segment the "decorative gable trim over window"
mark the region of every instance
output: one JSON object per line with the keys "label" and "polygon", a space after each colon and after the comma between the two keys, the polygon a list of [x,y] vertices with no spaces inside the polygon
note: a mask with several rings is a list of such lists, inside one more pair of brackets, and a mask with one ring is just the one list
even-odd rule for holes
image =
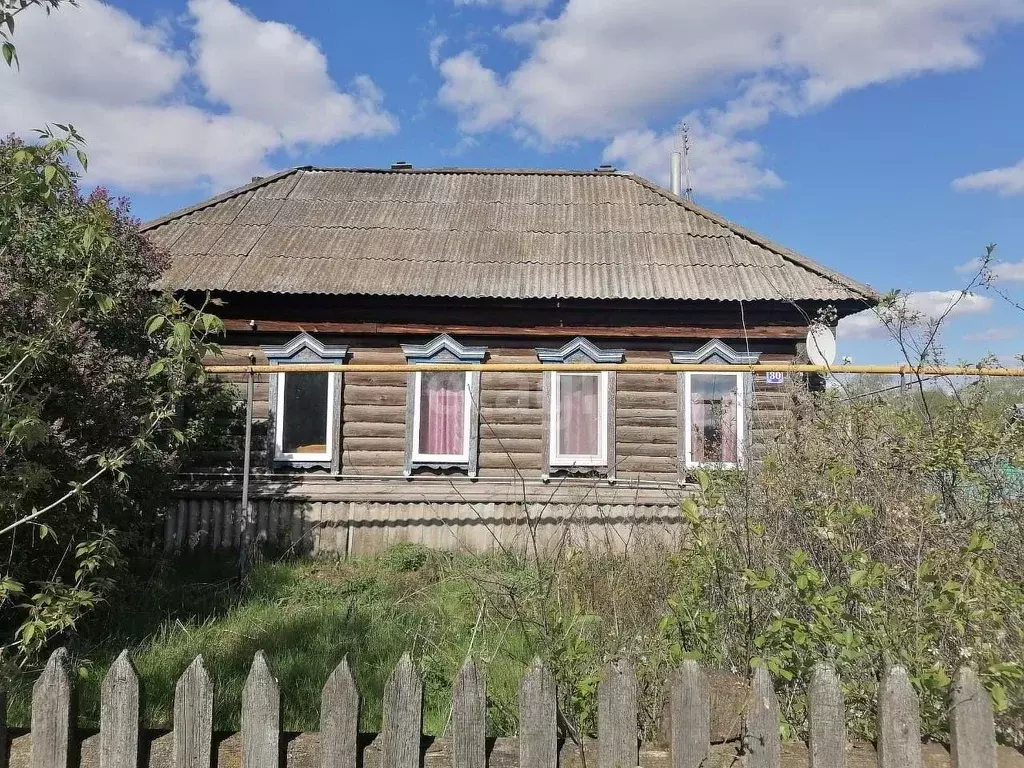
{"label": "decorative gable trim over window", "polygon": [[[753,402],[753,377],[744,371],[730,372],[679,372],[677,379],[678,405],[678,464],[680,479],[685,479],[688,470],[700,467],[733,468],[743,465],[749,443],[751,406]],[[712,339],[695,351],[671,352],[671,361],[676,364],[749,365],[759,363],[760,353],[738,352],[720,339]]]}
{"label": "decorative gable trim over window", "polygon": [[694,352],[681,352],[675,351],[671,353],[671,359],[673,364],[724,364],[747,365],[756,364],[760,358],[760,353],[743,353],[733,350],[729,345],[718,339],[712,339]]}
{"label": "decorative gable trim over window", "polygon": [[603,363],[622,363],[625,356],[625,350],[621,349],[602,350],[583,337],[576,337],[558,349],[550,348],[538,348],[536,351],[539,361],[543,363],[576,363],[580,362]]}
{"label": "decorative gable trim over window", "polygon": [[[407,376],[405,476],[410,476],[415,468],[422,467],[437,469],[463,468],[471,478],[477,476],[479,461],[479,425],[480,371],[416,371]],[[402,351],[410,364],[482,363],[486,356],[487,348],[464,346],[445,333],[424,344],[402,344]]]}
{"label": "decorative gable trim over window", "polygon": [[[319,374],[271,374],[269,383],[268,458],[271,467],[283,464],[300,468],[325,468],[337,475],[340,471],[340,454],[339,443],[343,379],[340,372]],[[284,345],[269,345],[261,347],[270,365],[289,364],[315,364],[343,362],[350,349],[344,345],[326,345],[303,331]],[[324,442],[314,444],[322,438]]]}
{"label": "decorative gable trim over window", "polygon": [[[599,471],[614,481],[616,464],[615,427],[615,409],[616,375],[614,371],[593,372],[547,371],[543,378],[544,438],[543,474],[546,479],[553,471],[584,472]],[[560,364],[585,363],[615,364],[624,362],[625,349],[601,349],[583,337],[577,337],[559,348],[541,348],[536,350],[539,362]]]}

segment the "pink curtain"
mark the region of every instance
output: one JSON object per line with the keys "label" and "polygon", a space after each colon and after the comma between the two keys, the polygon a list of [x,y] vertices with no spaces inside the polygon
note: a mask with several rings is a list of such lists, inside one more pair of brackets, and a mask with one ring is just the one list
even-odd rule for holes
{"label": "pink curtain", "polygon": [[433,372],[421,373],[419,443],[419,453],[441,456],[455,456],[463,454],[465,442],[465,372]]}
{"label": "pink curtain", "polygon": [[559,375],[558,389],[559,395],[558,401],[559,415],[558,454],[565,456],[595,456],[600,453],[599,397],[599,375]]}

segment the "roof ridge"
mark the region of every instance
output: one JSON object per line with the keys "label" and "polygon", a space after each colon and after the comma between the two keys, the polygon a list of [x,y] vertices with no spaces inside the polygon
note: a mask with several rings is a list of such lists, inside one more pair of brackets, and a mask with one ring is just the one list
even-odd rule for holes
{"label": "roof ridge", "polygon": [[143,223],[139,231],[147,231],[175,220],[227,201],[245,193],[262,187],[300,171],[311,170],[311,166],[295,166],[264,177],[259,177],[247,184],[227,191],[216,196],[192,205],[181,208],[163,216]]}
{"label": "roof ridge", "polygon": [[860,295],[868,301],[877,302],[881,297],[873,288],[835,271],[764,236],[757,233],[676,194],[635,173],[624,174],[645,188],[677,204],[695,214],[703,217],[729,230],[739,236],[771,251],[788,260]]}
{"label": "roof ridge", "polygon": [[426,174],[430,173],[443,174],[490,175],[510,175],[593,176],[628,178],[634,175],[626,171],[610,170],[508,168],[456,167],[450,166],[394,169],[386,167],[352,167],[306,166],[304,170],[320,172],[381,173],[410,174]]}

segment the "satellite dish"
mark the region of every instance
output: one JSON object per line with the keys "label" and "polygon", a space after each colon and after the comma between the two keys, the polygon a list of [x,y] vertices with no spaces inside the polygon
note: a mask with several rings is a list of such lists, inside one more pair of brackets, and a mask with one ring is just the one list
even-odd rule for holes
{"label": "satellite dish", "polygon": [[806,339],[806,347],[809,360],[812,364],[822,366],[831,366],[836,359],[836,340],[834,335],[828,327],[823,325],[812,325],[809,330]]}

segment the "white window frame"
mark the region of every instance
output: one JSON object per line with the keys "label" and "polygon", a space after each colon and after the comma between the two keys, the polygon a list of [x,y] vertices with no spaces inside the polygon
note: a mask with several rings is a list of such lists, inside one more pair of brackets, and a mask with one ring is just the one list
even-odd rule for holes
{"label": "white window frame", "polygon": [[470,428],[472,411],[471,378],[469,371],[460,371],[464,379],[463,448],[461,454],[429,454],[420,452],[420,438],[422,377],[424,373],[434,373],[439,371],[415,371],[412,447],[412,462],[420,463],[468,464],[470,455]]}
{"label": "white window frame", "polygon": [[[277,374],[277,400],[275,432],[275,460],[293,463],[331,461],[334,453],[334,406],[337,374],[328,373],[328,385],[327,398],[328,404],[326,416],[326,443],[327,449],[325,453],[290,453],[283,450],[286,412],[284,407],[286,383],[285,377],[290,374],[283,372]],[[299,373],[295,375],[311,375]]]}
{"label": "white window frame", "polygon": [[[690,371],[684,373],[685,385],[684,395],[685,409],[684,434],[685,438],[685,466],[689,468],[734,469],[743,465],[745,460],[745,448],[744,443],[745,427],[746,393],[743,373]],[[737,446],[737,462],[695,462],[692,458],[692,437],[693,433],[692,414],[691,381],[693,376],[732,376],[736,379],[737,402],[736,436]]]}
{"label": "white window frame", "polygon": [[[552,375],[551,398],[550,402],[551,424],[549,449],[551,466],[558,467],[588,466],[601,467],[608,465],[608,395],[609,379],[608,372],[593,372],[553,371]],[[561,380],[563,376],[598,376],[598,429],[599,451],[598,455],[561,455],[558,450],[558,439],[560,428],[560,412],[559,405]]]}

